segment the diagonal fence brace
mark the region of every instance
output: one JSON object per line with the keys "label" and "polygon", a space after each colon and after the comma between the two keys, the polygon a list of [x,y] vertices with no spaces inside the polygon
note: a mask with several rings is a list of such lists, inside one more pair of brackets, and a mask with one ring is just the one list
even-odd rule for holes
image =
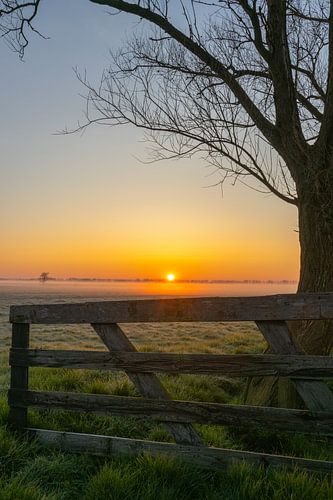
{"label": "diagonal fence brace", "polygon": [[[273,354],[288,354],[292,355],[297,354],[301,355],[305,354],[293,339],[290,331],[286,322],[279,320],[269,320],[265,321],[256,321],[257,326],[267,342]],[[293,378],[292,381],[299,395],[302,399],[307,407],[310,411],[333,410],[333,393],[323,381],[313,380],[306,380]]]}
{"label": "diagonal fence brace", "polygon": [[[115,351],[136,351],[135,347],[128,338],[121,328],[116,323],[106,324],[93,323],[92,326],[102,341],[106,346],[110,352]],[[148,398],[170,400],[170,396],[155,374],[149,373],[126,372],[128,376],[142,396],[143,395]],[[186,424],[170,422],[162,422],[178,444],[183,444],[201,446],[204,444],[200,436],[191,424]]]}

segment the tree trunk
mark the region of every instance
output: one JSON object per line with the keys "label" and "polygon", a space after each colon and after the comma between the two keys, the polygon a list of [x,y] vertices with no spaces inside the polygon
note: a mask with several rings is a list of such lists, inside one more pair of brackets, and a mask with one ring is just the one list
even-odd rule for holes
{"label": "tree trunk", "polygon": [[[333,170],[324,170],[315,169],[315,175],[308,175],[307,182],[298,187],[299,203],[299,238],[301,251],[300,266],[300,278],[297,292],[333,292]],[[244,400],[248,404],[287,407],[303,407],[302,403],[291,382],[287,379],[275,377],[269,377],[263,378],[255,377],[248,381]],[[333,346],[333,321],[299,321],[288,323],[294,338],[306,354],[317,355],[329,355]]]}

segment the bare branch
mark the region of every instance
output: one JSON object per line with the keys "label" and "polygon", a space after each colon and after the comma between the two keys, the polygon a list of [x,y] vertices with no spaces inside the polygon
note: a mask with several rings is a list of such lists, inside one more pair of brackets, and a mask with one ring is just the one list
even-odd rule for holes
{"label": "bare branch", "polygon": [[36,33],[41,37],[46,38],[32,25],[37,15],[40,4],[40,0],[36,0],[28,2],[22,2],[15,0],[0,0],[0,30],[1,36],[5,38],[10,47],[19,54],[22,59],[25,50],[28,44],[28,32],[31,31]]}

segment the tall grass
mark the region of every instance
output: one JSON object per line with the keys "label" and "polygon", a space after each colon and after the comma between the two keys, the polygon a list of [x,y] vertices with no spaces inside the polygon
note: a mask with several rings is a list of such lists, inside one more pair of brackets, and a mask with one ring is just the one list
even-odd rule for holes
{"label": "tall grass", "polygon": [[[39,443],[15,435],[6,428],[8,409],[5,398],[9,379],[9,370],[4,351],[0,372],[0,500],[77,500],[131,499],[174,500],[200,499],[219,500],[281,500],[333,500],[333,482],[331,478],[321,478],[300,471],[266,470],[241,464],[231,466],[227,471],[207,471],[169,458],[144,455],[133,458],[100,458],[82,454],[71,454],[45,448]],[[250,325],[245,326],[201,325],[181,325],[178,331],[174,325],[164,325],[164,331],[159,332],[143,325],[128,331],[141,350],[163,350],[177,352],[259,352],[265,346],[258,334]],[[274,433],[264,429],[252,430],[214,426],[198,425],[197,428],[208,445],[333,460],[333,448],[329,442],[313,440],[298,434]],[[132,418],[110,417],[72,412],[29,410],[29,425],[42,428],[165,441],[173,441],[163,426],[156,423]],[[137,391],[125,374],[118,372],[33,368],[30,375],[30,388],[37,390],[64,391],[137,396]],[[184,375],[162,375],[161,380],[175,399],[240,403],[245,380],[232,378]],[[55,331],[51,338],[39,331],[32,340],[35,344],[50,348],[64,347],[64,331]],[[66,348],[88,348],[88,334],[71,339],[72,345],[66,342]],[[96,341],[94,348],[101,348]]]}

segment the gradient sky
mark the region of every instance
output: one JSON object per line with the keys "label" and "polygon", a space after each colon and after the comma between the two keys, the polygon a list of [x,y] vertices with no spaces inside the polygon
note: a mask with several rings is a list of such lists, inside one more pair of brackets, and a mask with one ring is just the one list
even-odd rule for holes
{"label": "gradient sky", "polygon": [[104,67],[108,65],[108,49],[118,47],[137,25],[135,18],[126,15],[108,16],[104,8],[82,0],[45,2],[38,24],[49,40],[32,39],[23,63],[4,43],[0,43],[1,71],[0,85],[1,107],[0,131],[1,137],[1,171],[0,202],[1,216],[0,277],[32,277],[45,270],[58,277],[144,277],[159,278],[172,271],[178,278],[237,279],[297,279],[299,258],[296,209],[271,196],[259,194],[240,185],[224,187],[223,198],[219,187],[208,187],[219,181],[199,158],[147,165],[139,162],[137,158],[147,158],[141,132],[129,127],[114,128],[98,127],[88,129],[84,135],[54,135],[56,131],[73,126],[82,116],[84,102],[79,96],[82,89],[73,72],[73,67],[87,71],[89,79],[97,81]]}

